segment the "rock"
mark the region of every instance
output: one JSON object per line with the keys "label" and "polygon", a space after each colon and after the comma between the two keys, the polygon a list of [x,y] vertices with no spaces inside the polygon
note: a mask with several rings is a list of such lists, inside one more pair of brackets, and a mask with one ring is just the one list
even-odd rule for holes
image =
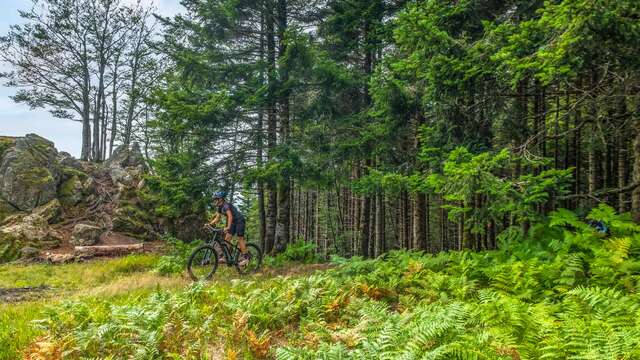
{"label": "rock", "polygon": [[153,240],[157,235],[151,225],[152,221],[148,214],[147,214],[138,208],[131,206],[126,206],[115,209],[112,221],[113,225],[113,230],[130,236],[136,238],[144,240]]}
{"label": "rock", "polygon": [[126,186],[132,186],[133,178],[129,172],[118,166],[111,167],[109,172],[111,179],[114,184],[122,184]]}
{"label": "rock", "polygon": [[124,145],[117,146],[114,150],[111,156],[106,163],[108,167],[118,166],[122,168],[133,167],[139,168],[143,170],[147,170],[147,166],[145,160],[138,143],[133,143],[130,150]]}
{"label": "rock", "polygon": [[80,171],[84,172],[83,166],[81,162],[77,159],[76,159],[68,153],[66,152],[60,152],[58,155],[58,162],[59,162],[61,166],[74,169],[78,171]]}
{"label": "rock", "polygon": [[84,186],[82,182],[78,176],[74,175],[69,179],[62,183],[58,192],[59,197],[61,202],[66,206],[74,206],[81,202],[83,196]]}
{"label": "rock", "polygon": [[15,145],[15,142],[16,138],[14,137],[0,136],[0,162],[2,159],[3,155],[7,150]]}
{"label": "rock", "polygon": [[136,189],[140,191],[140,190],[144,189],[146,185],[146,181],[143,179],[141,180],[140,180],[136,186]]}
{"label": "rock", "polygon": [[93,195],[97,194],[98,184],[96,180],[92,177],[89,177],[83,184],[83,189],[82,191],[84,195]]}
{"label": "rock", "polygon": [[81,223],[76,225],[73,229],[70,243],[77,246],[90,246],[95,244],[99,241],[101,236],[103,232],[102,228],[94,225],[86,224]]}
{"label": "rock", "polygon": [[[60,240],[56,233],[50,229],[47,219],[42,215],[37,214],[23,215],[22,214],[13,216],[5,221],[5,225],[0,227],[0,248],[13,249],[14,256],[18,254],[16,250],[26,246],[43,249],[53,248],[59,246]],[[43,213],[47,213],[43,209]],[[5,260],[8,260],[5,256]]]}
{"label": "rock", "polygon": [[36,215],[41,217],[50,224],[58,222],[62,213],[62,207],[60,202],[57,198],[48,203],[33,210],[32,215]]}
{"label": "rock", "polygon": [[7,202],[3,200],[0,197],[0,224],[2,224],[4,220],[8,218],[10,216],[16,213],[18,210]]}
{"label": "rock", "polygon": [[71,262],[75,261],[75,257],[74,254],[65,253],[61,254],[54,254],[48,253],[44,255],[44,260],[50,263],[55,264],[62,264]]}
{"label": "rock", "polygon": [[33,259],[38,257],[40,253],[40,250],[36,248],[27,246],[23,247],[20,251],[20,257],[23,259]]}
{"label": "rock", "polygon": [[47,203],[55,198],[57,194],[57,186],[60,179],[60,166],[57,160],[58,153],[51,142],[34,134],[30,134],[24,137],[15,139],[15,144],[4,151],[0,165],[0,197],[19,210],[30,211],[39,206]]}

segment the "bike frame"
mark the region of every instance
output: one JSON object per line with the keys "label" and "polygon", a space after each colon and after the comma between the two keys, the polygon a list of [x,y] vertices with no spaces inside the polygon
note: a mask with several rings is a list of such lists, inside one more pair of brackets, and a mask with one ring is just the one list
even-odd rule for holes
{"label": "bike frame", "polygon": [[209,243],[211,245],[217,243],[222,250],[225,260],[228,265],[234,265],[237,260],[232,257],[232,250],[237,250],[236,253],[240,252],[238,247],[225,239],[220,240],[221,233],[216,230],[214,237]]}

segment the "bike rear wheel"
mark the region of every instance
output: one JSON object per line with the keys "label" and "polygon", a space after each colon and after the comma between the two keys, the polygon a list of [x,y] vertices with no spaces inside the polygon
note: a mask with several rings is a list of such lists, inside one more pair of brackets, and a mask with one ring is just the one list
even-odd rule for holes
{"label": "bike rear wheel", "polygon": [[237,271],[241,274],[248,274],[256,272],[260,269],[262,262],[262,258],[263,256],[261,248],[255,244],[247,244],[246,247],[247,251],[248,259],[242,260],[242,254],[238,252],[236,260],[236,267]]}
{"label": "bike rear wheel", "polygon": [[211,279],[217,269],[219,255],[212,245],[203,245],[194,250],[194,251],[189,258],[187,267],[190,277],[195,281],[202,281]]}

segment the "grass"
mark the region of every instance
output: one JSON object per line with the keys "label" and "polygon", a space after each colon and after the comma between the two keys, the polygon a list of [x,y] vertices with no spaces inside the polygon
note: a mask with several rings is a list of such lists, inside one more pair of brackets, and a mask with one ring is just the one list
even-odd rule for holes
{"label": "grass", "polygon": [[158,259],[158,255],[132,255],[122,258],[92,261],[85,263],[74,263],[62,265],[37,264],[33,265],[8,264],[0,265],[0,288],[34,287],[47,286],[49,290],[32,294],[33,300],[17,303],[0,303],[0,360],[20,359],[20,351],[43,333],[32,322],[45,316],[45,308],[58,305],[61,301],[86,296],[113,298],[126,294],[144,295],[158,288],[174,288],[186,284],[186,280],[177,276],[169,278],[156,275],[151,271]]}
{"label": "grass", "polygon": [[[177,293],[190,286],[192,282],[184,273],[164,275],[159,274],[155,269],[160,256],[156,255],[131,255],[126,257],[60,265],[38,264],[25,265],[19,264],[0,264],[0,288],[37,287],[46,286],[47,290],[31,294],[30,300],[16,303],[0,303],[0,360],[20,359],[24,350],[47,333],[39,327],[37,320],[49,318],[51,311],[56,312],[68,303],[78,302],[108,311],[106,306],[124,306],[137,303],[158,292]],[[306,272],[307,267],[314,270],[315,266],[297,265],[268,268],[262,273],[247,278],[254,279],[266,279],[283,274],[300,275]],[[220,266],[215,281],[210,285],[228,289],[240,277],[234,269]]]}

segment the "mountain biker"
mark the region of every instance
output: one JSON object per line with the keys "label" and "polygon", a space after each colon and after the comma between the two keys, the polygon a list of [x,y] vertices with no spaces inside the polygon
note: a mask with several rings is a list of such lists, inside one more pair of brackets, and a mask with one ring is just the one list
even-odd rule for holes
{"label": "mountain biker", "polygon": [[231,242],[234,235],[237,236],[239,249],[240,247],[241,255],[239,262],[246,262],[249,258],[246,247],[244,235],[245,235],[245,221],[244,217],[233,204],[230,203],[225,200],[226,192],[222,191],[216,191],[213,196],[213,202],[217,209],[216,213],[212,220],[207,224],[214,227],[221,221],[223,216],[226,216],[226,225],[224,229],[225,236],[225,240]]}

